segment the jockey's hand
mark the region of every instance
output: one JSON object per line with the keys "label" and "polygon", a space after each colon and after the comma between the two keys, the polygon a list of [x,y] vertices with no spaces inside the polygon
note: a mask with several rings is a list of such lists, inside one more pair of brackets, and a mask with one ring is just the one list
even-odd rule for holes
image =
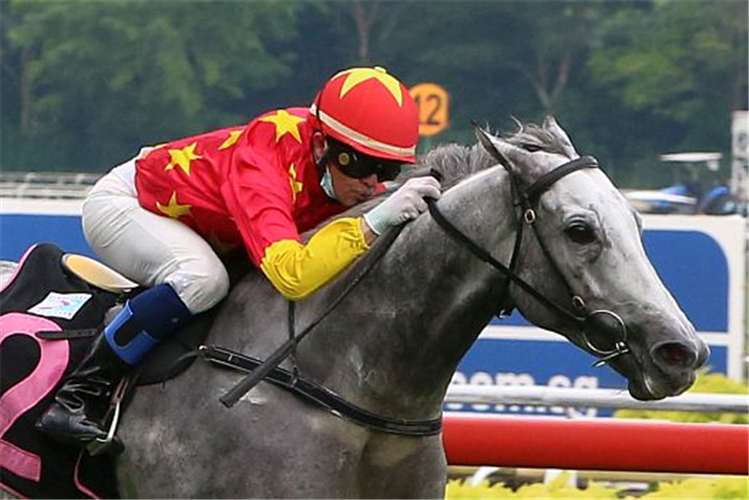
{"label": "jockey's hand", "polygon": [[440,183],[433,177],[418,177],[410,179],[395,192],[379,205],[364,215],[364,219],[373,232],[378,235],[391,226],[396,226],[415,218],[427,209],[427,204],[424,198],[431,198],[438,199],[440,195]]}

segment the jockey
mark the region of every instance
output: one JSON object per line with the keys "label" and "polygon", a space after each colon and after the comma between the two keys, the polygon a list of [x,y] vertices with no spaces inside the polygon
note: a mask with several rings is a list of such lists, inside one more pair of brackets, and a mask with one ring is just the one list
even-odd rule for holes
{"label": "jockey", "polygon": [[380,67],[340,71],[322,87],[310,108],[290,108],[271,111],[243,126],[227,128],[142,149],[138,155],[101,178],[87,196],[81,214],[87,242],[108,265],[148,289],[130,300],[106,327],[78,369],[65,380],[52,405],[37,422],[37,428],[55,439],[80,445],[107,438],[102,420],[111,394],[120,379],[160,341],[181,327],[192,315],[211,309],[229,293],[229,276],[219,256],[231,248],[245,247],[250,259],[285,298],[301,300],[331,280],[369,249],[375,238],[386,229],[415,218],[426,209],[425,197],[439,198],[440,184],[432,177],[410,179],[393,194],[362,217],[337,219],[321,228],[303,245],[299,235],[322,221],[368,199],[382,189],[382,182],[395,179],[403,163],[414,163],[418,132],[417,108],[406,87]]}

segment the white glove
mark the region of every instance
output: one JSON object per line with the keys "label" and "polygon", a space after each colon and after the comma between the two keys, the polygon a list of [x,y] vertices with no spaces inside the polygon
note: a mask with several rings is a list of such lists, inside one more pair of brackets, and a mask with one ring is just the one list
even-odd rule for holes
{"label": "white glove", "polygon": [[379,235],[390,226],[396,226],[415,218],[427,209],[427,204],[424,198],[428,197],[436,199],[440,198],[440,184],[433,176],[411,178],[394,193],[376,207],[364,215],[364,219],[373,232]]}

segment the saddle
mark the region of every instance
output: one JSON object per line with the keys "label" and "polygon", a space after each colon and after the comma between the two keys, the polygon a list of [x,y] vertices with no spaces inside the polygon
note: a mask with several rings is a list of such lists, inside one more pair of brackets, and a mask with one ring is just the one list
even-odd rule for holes
{"label": "saddle", "polygon": [[[0,292],[0,400],[4,409],[0,414],[0,486],[16,495],[33,498],[118,498],[112,457],[108,455],[91,456],[78,448],[60,444],[34,430],[34,424],[41,414],[52,402],[57,389],[87,353],[91,342],[99,335],[108,316],[129,298],[143,291],[138,285],[92,259],[79,255],[67,254],[53,244],[39,244],[27,251],[10,280]],[[197,356],[197,348],[206,338],[215,314],[215,309],[194,317],[183,330],[161,344],[142,361],[134,385],[161,383],[182,373]]]}

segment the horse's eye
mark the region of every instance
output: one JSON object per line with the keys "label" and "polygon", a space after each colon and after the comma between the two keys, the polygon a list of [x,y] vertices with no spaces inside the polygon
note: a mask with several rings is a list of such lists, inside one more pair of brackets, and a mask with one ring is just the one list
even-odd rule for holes
{"label": "horse's eye", "polygon": [[565,230],[566,235],[575,243],[583,245],[589,244],[594,242],[596,238],[595,233],[589,225],[580,222],[576,222],[567,227]]}
{"label": "horse's eye", "polygon": [[541,147],[537,146],[538,145],[530,144],[526,143],[521,145],[522,149],[523,149],[531,153],[536,152],[541,150]]}

